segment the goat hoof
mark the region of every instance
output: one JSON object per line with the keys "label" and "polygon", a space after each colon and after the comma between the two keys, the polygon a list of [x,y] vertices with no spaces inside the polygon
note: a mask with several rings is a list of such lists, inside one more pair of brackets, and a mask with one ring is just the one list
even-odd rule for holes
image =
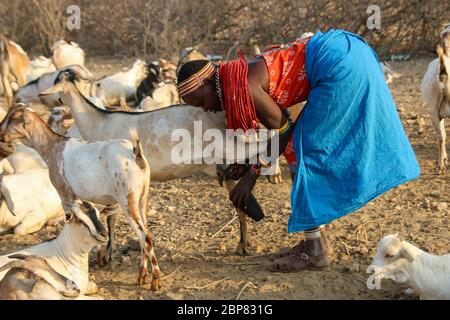
{"label": "goat hoof", "polygon": [[267,179],[269,183],[273,184],[277,184],[282,183],[282,179],[281,174],[274,174],[276,175],[267,176]]}
{"label": "goat hoof", "polygon": [[240,256],[248,256],[249,254],[248,249],[249,245],[248,244],[246,245],[242,245],[244,244],[240,243],[237,248],[236,250],[236,254]]}
{"label": "goat hoof", "polygon": [[148,275],[148,269],[145,267],[140,267],[139,275],[138,278],[137,283],[139,286],[143,286],[146,282],[146,279]]}
{"label": "goat hoof", "polygon": [[438,170],[438,174],[441,175],[445,175],[447,166],[448,164],[448,160],[449,159],[445,158],[441,161],[439,161]]}
{"label": "goat hoof", "polygon": [[277,184],[276,176],[268,176],[267,180],[268,180],[269,183],[273,184]]}
{"label": "goat hoof", "polygon": [[276,178],[277,179],[277,183],[280,184],[281,184],[283,180],[282,181],[282,177],[281,174],[278,174]]}
{"label": "goat hoof", "polygon": [[111,253],[106,250],[102,248],[101,249],[97,251],[97,264],[99,267],[103,267],[110,263],[111,259]]}
{"label": "goat hoof", "polygon": [[156,278],[152,278],[151,285],[151,290],[154,291],[158,291],[161,287],[160,279]]}

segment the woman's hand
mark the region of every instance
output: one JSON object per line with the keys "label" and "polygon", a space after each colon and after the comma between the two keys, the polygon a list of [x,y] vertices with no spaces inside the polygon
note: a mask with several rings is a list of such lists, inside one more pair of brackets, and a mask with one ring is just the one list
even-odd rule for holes
{"label": "woman's hand", "polygon": [[229,194],[229,198],[232,202],[235,207],[241,209],[246,209],[248,204],[248,200],[252,190],[256,182],[257,177],[251,170],[247,170],[238,183]]}
{"label": "woman's hand", "polygon": [[225,178],[227,179],[238,180],[248,171],[249,167],[245,164],[231,164],[225,173]]}

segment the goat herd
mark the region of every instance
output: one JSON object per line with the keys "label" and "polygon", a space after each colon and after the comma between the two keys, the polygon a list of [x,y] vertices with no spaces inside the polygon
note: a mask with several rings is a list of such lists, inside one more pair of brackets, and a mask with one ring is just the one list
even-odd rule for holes
{"label": "goat herd", "polygon": [[[0,72],[3,90],[8,106],[6,114],[1,115],[0,136],[0,189],[1,195],[0,218],[0,234],[11,233],[22,235],[36,232],[46,225],[54,225],[65,219],[64,227],[55,239],[0,257],[0,299],[99,299],[96,284],[88,279],[88,254],[97,245],[106,246],[97,252],[98,264],[104,264],[110,260],[114,247],[114,209],[118,205],[138,238],[141,254],[137,284],[143,285],[148,275],[147,264],[151,266],[151,290],[160,289],[161,273],[154,250],[152,233],[146,224],[150,181],[162,181],[191,175],[196,172],[202,172],[215,177],[218,173],[215,165],[203,164],[174,164],[171,160],[171,132],[176,129],[184,129],[194,135],[193,121],[202,121],[202,130],[213,128],[224,131],[226,126],[223,114],[205,113],[199,108],[180,104],[174,80],[177,67],[164,60],[148,63],[138,59],[129,70],[96,80],[85,66],[85,53],[76,43],[60,40],[53,45],[51,59],[40,56],[31,62],[21,46],[0,35]],[[372,272],[367,283],[368,288],[375,288],[375,282],[385,278],[408,284],[424,299],[450,299],[450,256],[433,256],[400,239],[397,235],[383,237],[368,273]],[[437,58],[431,62],[423,79],[421,91],[437,133],[439,148],[438,171],[444,175],[447,163],[444,119],[450,115],[450,24],[442,32]],[[240,253],[247,253],[246,215],[239,211],[241,238],[238,249]],[[206,57],[188,47],[180,55],[179,65],[188,61]],[[381,66],[387,77],[388,83],[398,76],[384,62]],[[34,105],[44,105],[51,115],[42,119]],[[108,232],[99,220],[99,213],[107,214]],[[232,181],[225,181],[229,192],[236,184]]]}

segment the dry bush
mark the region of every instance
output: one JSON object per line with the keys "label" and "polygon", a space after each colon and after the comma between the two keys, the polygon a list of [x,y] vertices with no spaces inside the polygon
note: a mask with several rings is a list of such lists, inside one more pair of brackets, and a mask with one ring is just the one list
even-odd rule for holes
{"label": "dry bush", "polygon": [[230,48],[241,47],[244,52],[250,54],[252,45],[257,42],[261,47],[275,43],[293,40],[304,31],[327,30],[331,28],[342,28],[362,35],[384,57],[400,53],[413,55],[433,52],[443,23],[449,23],[450,2],[439,0],[379,0],[375,3],[381,7],[381,30],[369,30],[366,25],[368,15],[366,11],[372,0],[267,0],[263,1],[257,0],[130,0],[126,1],[112,0],[77,0],[82,12],[82,31],[70,33],[65,27],[66,9],[71,2],[66,0],[16,0],[0,3],[0,32],[12,37],[26,49],[39,53],[47,53],[53,41],[64,36],[71,36],[91,55],[127,55],[138,56],[148,59],[162,56],[175,59],[180,49],[187,46],[194,46],[207,53],[226,54]]}
{"label": "dry bush", "polygon": [[67,0],[15,0],[8,3],[4,2],[0,4],[0,16],[2,17],[0,25],[0,32],[14,39],[26,49],[36,54],[43,54],[48,55],[52,45],[55,41],[69,34],[65,27],[66,19],[65,11],[70,2]]}

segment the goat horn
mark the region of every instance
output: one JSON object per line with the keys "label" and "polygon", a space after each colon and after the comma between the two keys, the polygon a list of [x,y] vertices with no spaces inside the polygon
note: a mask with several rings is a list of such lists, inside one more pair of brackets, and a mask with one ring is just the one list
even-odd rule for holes
{"label": "goat horn", "polygon": [[0,142],[0,154],[6,157],[14,153],[15,152],[15,148],[12,144],[8,143]]}
{"label": "goat horn", "polygon": [[91,80],[93,77],[92,73],[86,68],[84,66],[78,65],[72,65],[63,69],[63,71],[68,72],[75,75],[78,78],[84,80]]}

